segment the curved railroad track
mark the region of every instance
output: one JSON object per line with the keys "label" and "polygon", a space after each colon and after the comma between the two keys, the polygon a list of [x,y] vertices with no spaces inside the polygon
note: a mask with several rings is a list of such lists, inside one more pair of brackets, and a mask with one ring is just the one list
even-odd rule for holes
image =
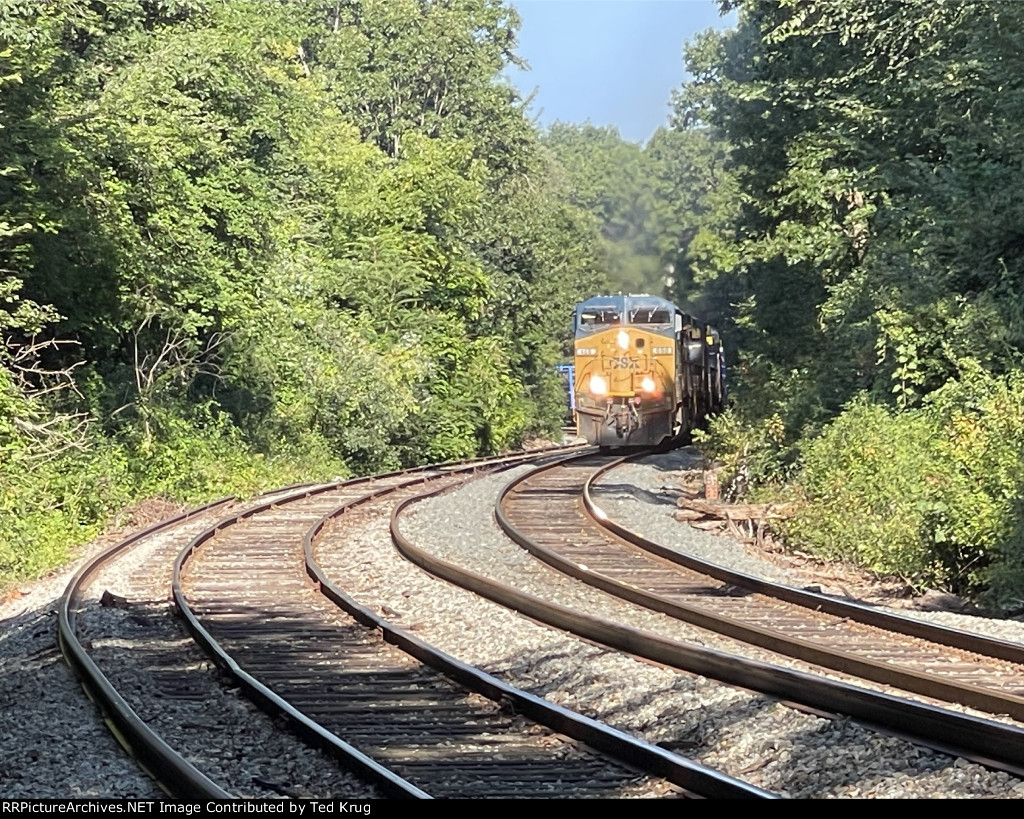
{"label": "curved railroad track", "polygon": [[[285,718],[294,729],[385,795],[420,796],[624,795],[642,793],[763,796],[767,794],[603,727],[521,698],[519,693],[467,668],[458,668],[425,645],[416,645],[413,652],[474,688],[469,691],[381,640],[382,621],[369,630],[327,604],[315,585],[302,578],[316,566],[305,567],[315,532],[333,512],[395,493],[413,494],[424,481],[450,485],[465,480],[480,464],[459,469],[428,469],[371,480],[301,488],[218,516],[225,508],[207,509],[161,527],[192,539],[175,561],[174,599],[200,643],[263,707]],[[151,770],[170,772],[164,786],[180,795],[227,796],[229,792],[169,748],[113,688],[75,634],[87,580],[101,570],[95,566],[82,571],[69,588],[61,618],[61,642],[68,657],[134,754]],[[187,696],[190,682],[173,674],[164,679],[165,687]],[[555,721],[568,732],[560,734],[542,726],[537,718]],[[573,736],[604,750],[595,752]]]}
{"label": "curved railroad track", "polygon": [[[763,666],[755,669],[737,658],[715,656],[639,630],[597,622],[581,614],[543,610],[542,604],[530,603],[531,614],[590,637],[662,662],[736,684],[757,686],[761,690],[815,707],[846,713],[998,760],[1016,770],[1024,763],[1024,729],[935,707],[937,699],[1019,719],[1024,715],[1023,646],[909,619],[809,592],[783,587],[708,564],[643,539],[609,521],[589,496],[590,483],[621,460],[588,454],[563,460],[513,480],[501,495],[495,514],[502,528],[525,549],[562,572],[622,598],[722,634],[817,665],[919,694],[930,701],[924,704],[815,677]],[[505,602],[523,610],[525,601]]]}
{"label": "curved railroad track", "polygon": [[[344,774],[293,748],[294,742],[282,740],[279,729],[252,707],[248,708],[224,686],[224,677],[212,673],[205,655],[192,643],[169,603],[174,561],[184,544],[222,518],[227,511],[245,508],[232,500],[225,500],[162,521],[130,536],[92,559],[72,578],[58,609],[58,640],[65,657],[123,747],[165,792],[180,798],[311,796],[318,792],[301,787],[306,778],[331,783],[332,793],[352,797],[375,794],[372,784]],[[298,789],[282,788],[274,783],[299,780]]]}

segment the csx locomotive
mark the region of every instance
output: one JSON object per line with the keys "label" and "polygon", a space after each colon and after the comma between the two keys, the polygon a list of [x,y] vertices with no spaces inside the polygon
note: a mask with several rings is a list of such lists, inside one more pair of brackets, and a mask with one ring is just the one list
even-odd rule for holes
{"label": "csx locomotive", "polygon": [[687,435],[711,414],[722,409],[726,391],[723,347],[718,332],[711,326],[686,313],[667,300],[649,295],[624,295],[594,296],[575,307],[574,380],[575,410],[578,435],[601,447],[620,446],[654,446]]}

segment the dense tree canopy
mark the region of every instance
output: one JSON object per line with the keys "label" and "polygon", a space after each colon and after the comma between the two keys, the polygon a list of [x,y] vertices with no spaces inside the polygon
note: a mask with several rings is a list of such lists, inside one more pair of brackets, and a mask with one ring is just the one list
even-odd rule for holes
{"label": "dense tree canopy", "polygon": [[993,0],[931,4],[890,0],[726,0],[739,16],[736,29],[701,33],[686,48],[689,81],[674,94],[672,123],[643,146],[623,141],[614,129],[559,123],[538,135],[501,69],[516,61],[517,14],[500,0],[297,0],[277,3],[207,0],[0,0],[0,579],[39,572],[119,508],[155,493],[180,498],[496,451],[558,427],[563,403],[553,365],[567,353],[570,306],[606,288],[663,293],[722,328],[732,371],[734,407],[714,422],[702,445],[728,464],[734,489],[789,494],[800,503],[784,534],[804,548],[853,558],[919,586],[938,583],[1010,609],[1024,607],[1024,306],[1024,139],[1024,5]]}
{"label": "dense tree canopy", "polygon": [[659,129],[644,146],[622,140],[615,128],[555,123],[543,134],[543,143],[556,160],[560,177],[573,203],[586,210],[596,222],[602,235],[603,263],[615,291],[661,294],[717,320],[728,305],[710,296],[704,269],[721,243],[711,226],[725,226],[732,215],[729,207],[735,199],[731,178],[724,172],[725,147],[708,128]]}
{"label": "dense tree canopy", "polygon": [[44,549],[55,549],[133,497],[161,491],[183,498],[287,475],[289,462],[326,473],[375,470],[496,451],[559,425],[561,407],[554,367],[567,331],[567,308],[597,280],[597,233],[582,210],[567,200],[515,90],[499,73],[514,57],[518,20],[510,6],[491,0],[250,3],[207,0],[26,3],[0,0],[0,357],[0,572],[24,573],[50,558],[5,545],[41,525]]}
{"label": "dense tree canopy", "polygon": [[[918,555],[914,560],[870,559],[874,568],[898,570],[915,582],[940,582],[975,590],[999,579],[989,568],[1019,563],[1021,468],[1008,451],[1020,451],[1023,245],[1020,240],[1022,159],[1019,114],[1024,91],[1020,47],[1024,7],[998,2],[932,4],[868,0],[738,1],[739,27],[727,33],[708,32],[689,46],[688,61],[695,79],[676,98],[677,127],[713,127],[728,144],[729,172],[739,192],[737,218],[724,232],[709,269],[734,292],[736,341],[743,350],[744,418],[720,424],[718,434],[749,455],[744,467],[759,478],[792,476],[813,505],[793,529],[831,554],[875,548],[855,537],[849,509],[874,509],[880,523],[896,507],[878,503],[884,487],[907,486],[894,469],[910,471],[910,507],[918,511],[899,537],[879,547]],[[886,412],[890,459],[873,460],[864,483],[842,478],[841,462],[862,465],[880,421],[876,411]],[[990,509],[982,534],[968,524],[972,507]],[[838,421],[813,445],[820,431],[839,414],[864,420],[864,426]]]}

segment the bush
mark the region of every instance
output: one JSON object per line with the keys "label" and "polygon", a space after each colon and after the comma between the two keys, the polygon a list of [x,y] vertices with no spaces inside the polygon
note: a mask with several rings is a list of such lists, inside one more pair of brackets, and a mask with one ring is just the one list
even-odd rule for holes
{"label": "bush", "polygon": [[823,556],[853,561],[879,573],[897,574],[914,583],[934,582],[936,570],[931,564],[931,549],[925,532],[927,519],[938,512],[942,497],[941,487],[947,468],[939,454],[934,430],[928,418],[910,412],[895,417],[887,408],[861,401],[848,408],[820,437],[804,449],[802,467],[794,485],[803,502],[794,516],[781,527],[787,539],[804,549]]}
{"label": "bush", "polygon": [[797,369],[781,372],[763,360],[755,360],[737,368],[735,393],[739,396],[727,411],[710,419],[707,430],[694,432],[694,440],[708,462],[716,461],[725,465],[723,483],[728,497],[737,499],[750,493],[754,499],[765,492],[777,493],[779,487],[791,477],[798,464],[801,442],[816,435],[825,414],[809,372]]}
{"label": "bush", "polygon": [[[90,440],[87,451],[73,451],[48,460],[33,461],[15,456],[0,467],[0,589],[13,580],[37,576],[66,560],[71,546],[93,537],[100,531],[102,524],[129,500],[131,491],[124,459],[118,449]],[[25,450],[14,455],[32,454]]]}
{"label": "bush", "polygon": [[1024,373],[1017,371],[1004,376],[994,376],[967,361],[963,378],[949,383],[931,396],[929,410],[943,430],[942,449],[951,463],[953,478],[950,482],[949,510],[934,533],[938,553],[960,566],[966,588],[993,608],[1007,610],[1024,607],[1024,461]]}
{"label": "bush", "polygon": [[67,560],[72,546],[90,540],[115,521],[115,515],[135,501],[161,496],[190,506],[227,495],[248,496],[259,490],[310,480],[323,480],[348,473],[344,463],[328,454],[328,448],[312,434],[300,445],[285,449],[272,458],[255,451],[223,415],[203,406],[193,408],[188,417],[158,410],[151,416],[153,436],[127,431],[118,439],[105,439],[94,432],[82,441],[82,450],[73,450],[48,460],[33,461],[29,442],[9,445],[0,467],[0,590],[20,580],[36,577]]}
{"label": "bush", "polygon": [[772,485],[776,487],[783,482],[792,465],[794,449],[787,440],[783,420],[776,414],[759,421],[746,419],[732,409],[711,419],[706,430],[694,430],[693,439],[707,462],[717,462],[725,468],[722,480],[726,497],[733,501],[743,497],[753,487]]}
{"label": "bush", "polygon": [[932,394],[923,408],[897,413],[862,398],[850,405],[803,453],[801,468],[791,488],[804,502],[793,518],[784,524],[784,534],[793,543],[818,554],[852,560],[877,572],[901,576],[915,587],[936,586],[972,596],[1000,609],[1019,607],[1024,599],[1024,541],[1020,498],[1024,482],[1024,375],[993,376],[965,363],[963,377]]}

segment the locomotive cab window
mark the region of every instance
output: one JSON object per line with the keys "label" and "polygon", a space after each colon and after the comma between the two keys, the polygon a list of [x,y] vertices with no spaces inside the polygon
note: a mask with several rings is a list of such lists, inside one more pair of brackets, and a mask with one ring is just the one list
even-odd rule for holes
{"label": "locomotive cab window", "polygon": [[621,316],[618,310],[610,309],[588,309],[580,312],[579,317],[579,326],[584,327],[614,326],[621,323]]}
{"label": "locomotive cab window", "polygon": [[673,321],[670,313],[667,309],[661,308],[637,308],[629,312],[629,324],[658,325],[670,325]]}

